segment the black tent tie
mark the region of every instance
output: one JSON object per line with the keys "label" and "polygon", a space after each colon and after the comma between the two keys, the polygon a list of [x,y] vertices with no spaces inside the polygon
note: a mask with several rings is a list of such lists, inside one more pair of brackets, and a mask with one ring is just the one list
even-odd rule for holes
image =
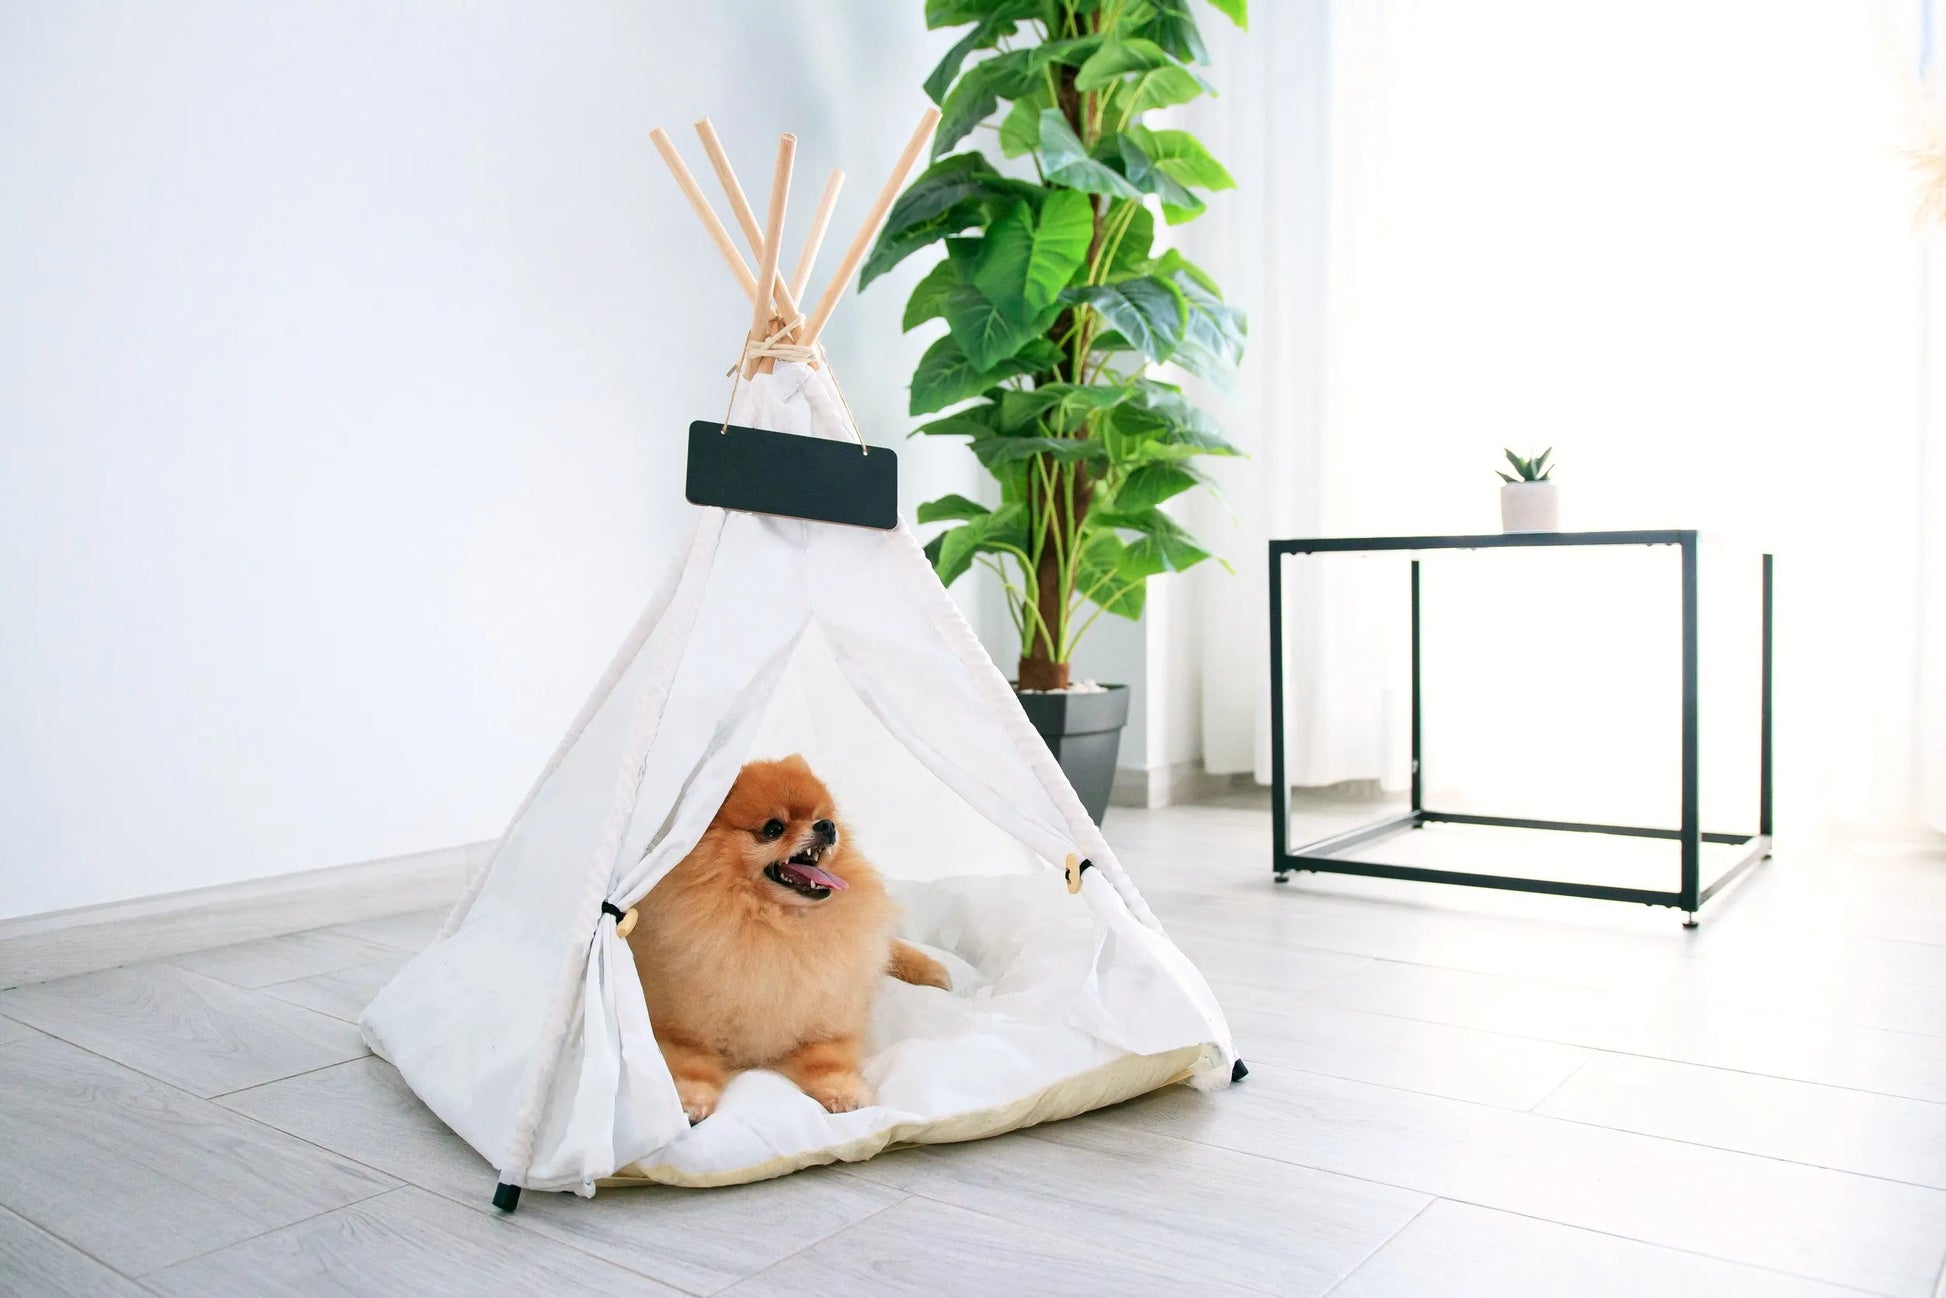
{"label": "black tent tie", "polygon": [[601,907],[601,914],[614,917],[616,924],[616,936],[623,939],[627,938],[634,928],[638,914],[633,907],[625,911],[608,901],[604,900]]}

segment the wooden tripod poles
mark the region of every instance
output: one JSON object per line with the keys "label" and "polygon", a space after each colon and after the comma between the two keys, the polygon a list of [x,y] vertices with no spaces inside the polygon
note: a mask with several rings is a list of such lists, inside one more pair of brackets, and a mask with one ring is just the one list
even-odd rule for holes
{"label": "wooden tripod poles", "polygon": [[[788,133],[780,138],[765,223],[761,225],[708,118],[699,121],[695,127],[735,219],[758,265],[754,272],[663,128],[653,129],[650,137],[684,195],[752,303],[751,340],[792,349],[813,348],[879,229],[939,120],[939,110],[927,108],[808,318],[800,305],[833,214],[844,175],[834,170],[825,186],[795,268],[787,280],[781,265],[784,225],[797,139]],[[775,356],[765,355],[747,358],[745,376],[773,367]],[[814,353],[803,357],[816,365]]]}

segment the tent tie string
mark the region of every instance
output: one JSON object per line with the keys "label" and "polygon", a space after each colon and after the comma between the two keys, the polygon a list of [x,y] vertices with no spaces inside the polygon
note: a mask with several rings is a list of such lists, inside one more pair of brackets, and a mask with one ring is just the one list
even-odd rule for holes
{"label": "tent tie string", "polygon": [[752,362],[764,359],[820,366],[831,379],[852,434],[859,444],[862,453],[868,454],[869,450],[840,382],[821,343],[804,344],[782,341],[806,322],[801,312],[761,339],[753,335],[746,339],[741,355],[725,373],[734,377],[719,433],[726,433],[744,369]]}
{"label": "tent tie string", "polygon": [[616,937],[624,939],[628,937],[635,924],[636,912],[634,908],[624,911],[605,899],[601,907],[601,913],[606,916],[612,916],[616,921]]}

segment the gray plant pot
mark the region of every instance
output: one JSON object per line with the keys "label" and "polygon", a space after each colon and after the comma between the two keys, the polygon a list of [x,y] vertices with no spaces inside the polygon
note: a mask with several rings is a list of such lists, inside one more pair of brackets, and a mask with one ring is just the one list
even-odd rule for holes
{"label": "gray plant pot", "polygon": [[1130,692],[1126,685],[1109,685],[1103,691],[1072,693],[1016,693],[1027,716],[1052,751],[1090,816],[1100,825],[1106,813],[1116,769],[1120,735],[1128,718]]}

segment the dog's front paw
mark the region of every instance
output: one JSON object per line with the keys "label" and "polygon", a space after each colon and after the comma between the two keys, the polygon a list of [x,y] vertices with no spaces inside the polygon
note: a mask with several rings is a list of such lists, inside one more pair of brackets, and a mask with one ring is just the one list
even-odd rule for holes
{"label": "dog's front paw", "polygon": [[862,1077],[852,1075],[831,1077],[821,1080],[808,1089],[807,1093],[831,1113],[843,1113],[869,1107],[874,1103],[873,1095]]}
{"label": "dog's front paw", "polygon": [[907,942],[895,941],[892,945],[887,971],[895,978],[910,984],[930,986],[950,992],[952,988],[950,975],[942,963]]}
{"label": "dog's front paw", "polygon": [[710,1116],[715,1110],[722,1094],[722,1087],[712,1083],[688,1080],[678,1080],[677,1087],[679,1099],[689,1120],[692,1125],[699,1123]]}

